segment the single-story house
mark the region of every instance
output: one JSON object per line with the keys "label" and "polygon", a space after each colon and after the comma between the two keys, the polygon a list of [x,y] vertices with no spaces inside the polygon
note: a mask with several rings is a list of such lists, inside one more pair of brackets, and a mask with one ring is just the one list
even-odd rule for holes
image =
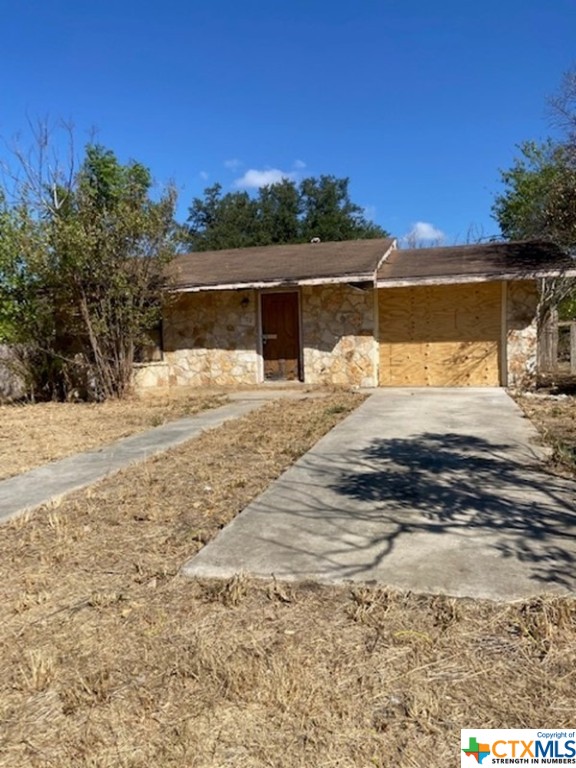
{"label": "single-story house", "polygon": [[172,295],[163,319],[159,360],[138,366],[135,376],[137,388],[178,385],[256,385],[269,380],[298,380],[306,383],[360,386],[512,386],[528,384],[536,372],[538,287],[541,279],[576,273],[574,262],[555,246],[546,242],[511,242],[417,249],[398,249],[395,239],[383,239],[285,245],[195,253],[178,256],[171,265]]}

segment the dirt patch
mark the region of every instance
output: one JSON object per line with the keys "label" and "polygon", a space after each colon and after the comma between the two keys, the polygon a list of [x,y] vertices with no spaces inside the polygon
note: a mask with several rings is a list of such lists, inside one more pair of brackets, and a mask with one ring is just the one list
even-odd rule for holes
{"label": "dirt patch", "polygon": [[517,396],[516,399],[526,415],[530,418],[542,436],[543,441],[553,449],[550,461],[550,468],[560,474],[576,477],[576,394],[555,393],[551,391],[541,390],[535,393]]}
{"label": "dirt patch", "polygon": [[576,602],[567,598],[538,599],[509,606],[479,601],[420,596],[367,587],[342,588],[248,582],[241,575],[227,582],[185,580],[177,574],[180,566],[289,464],[360,401],[358,397],[344,392],[321,400],[277,402],[125,472],[55,506],[2,527],[0,557],[4,567],[0,610],[0,767],[69,768],[223,768],[301,768],[445,765],[458,763],[460,727],[537,727],[543,722],[562,728],[572,726],[576,659]]}
{"label": "dirt patch", "polygon": [[22,405],[18,404],[0,406],[0,480],[29,470],[42,464],[80,452],[89,450],[181,417],[222,404],[225,400],[224,395],[180,393],[176,395],[167,395],[100,403],[43,403]]}

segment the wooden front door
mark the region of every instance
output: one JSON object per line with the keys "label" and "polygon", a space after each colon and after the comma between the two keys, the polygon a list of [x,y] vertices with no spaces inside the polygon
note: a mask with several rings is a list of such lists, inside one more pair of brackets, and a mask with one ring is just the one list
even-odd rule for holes
{"label": "wooden front door", "polygon": [[264,366],[264,379],[269,380],[300,380],[300,354],[298,293],[293,292],[288,293],[270,293],[261,295],[262,343]]}

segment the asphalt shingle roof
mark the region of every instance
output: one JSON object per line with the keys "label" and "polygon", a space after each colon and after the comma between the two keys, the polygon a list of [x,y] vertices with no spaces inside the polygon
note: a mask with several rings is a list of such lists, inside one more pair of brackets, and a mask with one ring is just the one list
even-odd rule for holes
{"label": "asphalt shingle roof", "polygon": [[532,279],[550,275],[567,274],[576,275],[576,261],[565,254],[559,247],[544,241],[503,242],[458,246],[412,249],[396,249],[394,238],[269,246],[193,253],[179,256],[170,264],[169,271],[173,289],[177,291],[287,286],[303,284],[346,282],[376,282],[380,286],[407,285],[515,279]]}
{"label": "asphalt shingle roof", "polygon": [[452,282],[477,280],[528,279],[574,270],[576,262],[565,254],[557,245],[543,241],[516,241],[457,246],[393,250],[378,270],[377,279],[379,285],[421,284],[448,281]]}
{"label": "asphalt shingle roof", "polygon": [[373,280],[378,265],[395,242],[392,238],[379,239],[282,245],[194,253],[178,256],[170,266],[170,273],[176,290],[191,290],[203,288],[280,285],[287,285],[305,282],[343,282],[347,280]]}

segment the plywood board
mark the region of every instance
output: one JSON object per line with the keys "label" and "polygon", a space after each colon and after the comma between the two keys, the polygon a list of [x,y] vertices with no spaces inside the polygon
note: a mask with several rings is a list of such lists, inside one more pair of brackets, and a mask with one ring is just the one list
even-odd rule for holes
{"label": "plywood board", "polygon": [[478,284],[439,286],[426,286],[380,289],[378,298],[379,308],[380,386],[499,386],[501,379],[500,370],[501,318],[501,283],[484,283]]}

